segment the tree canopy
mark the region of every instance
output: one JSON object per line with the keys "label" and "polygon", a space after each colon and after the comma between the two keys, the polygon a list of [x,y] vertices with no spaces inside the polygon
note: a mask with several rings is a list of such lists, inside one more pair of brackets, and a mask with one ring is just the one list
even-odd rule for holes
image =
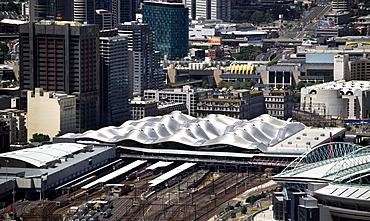
{"label": "tree canopy", "polygon": [[45,135],[40,133],[36,133],[34,134],[33,134],[31,139],[30,140],[31,143],[36,142],[50,141],[50,139],[49,135]]}

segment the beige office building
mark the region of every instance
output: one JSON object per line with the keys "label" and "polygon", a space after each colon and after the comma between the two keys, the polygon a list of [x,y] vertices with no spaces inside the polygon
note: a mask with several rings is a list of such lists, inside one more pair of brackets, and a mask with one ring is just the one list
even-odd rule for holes
{"label": "beige office building", "polygon": [[27,134],[28,140],[33,137],[31,136],[36,133],[41,133],[47,135],[51,138],[56,136],[58,134],[63,134],[69,132],[75,132],[76,118],[76,96],[72,95],[63,94],[54,92],[46,92],[39,88],[35,88],[35,92],[31,91],[27,91],[27,107],[28,113],[27,126],[28,132]]}

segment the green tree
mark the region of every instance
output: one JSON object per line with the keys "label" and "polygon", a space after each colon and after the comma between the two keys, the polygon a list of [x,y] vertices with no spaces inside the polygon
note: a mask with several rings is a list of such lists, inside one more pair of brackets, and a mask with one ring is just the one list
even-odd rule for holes
{"label": "green tree", "polygon": [[361,34],[357,27],[355,26],[351,26],[353,27],[350,27],[349,31],[349,35],[352,36],[357,36],[361,35]]}
{"label": "green tree", "polygon": [[274,19],[274,15],[270,13],[267,12],[266,14],[265,12],[264,19],[265,17],[264,22],[269,23],[273,21]]}
{"label": "green tree", "polygon": [[349,131],[353,128],[352,127],[346,124],[344,124],[343,127],[348,131]]}
{"label": "green tree", "polygon": [[235,10],[232,10],[231,15],[231,19],[236,22],[241,21],[243,17],[242,16],[241,12],[237,9],[233,9]]}
{"label": "green tree", "polygon": [[293,103],[300,103],[301,95],[301,93],[294,93],[293,96]]}
{"label": "green tree", "polygon": [[242,214],[246,214],[247,212],[247,207],[246,206],[242,206],[241,208],[241,212]]}
{"label": "green tree", "polygon": [[241,82],[237,81],[233,81],[235,82],[232,82],[231,86],[235,87],[233,88],[235,89],[239,89],[241,84]]}
{"label": "green tree", "polygon": [[267,52],[267,49],[271,48],[273,45],[273,43],[264,43],[262,47],[262,52]]}
{"label": "green tree", "polygon": [[229,84],[223,80],[221,80],[218,84],[218,88],[222,89],[223,88],[228,88],[229,86]]}
{"label": "green tree", "polygon": [[9,54],[8,56],[9,48],[6,43],[2,42],[0,44],[0,49],[4,56],[5,61],[6,60],[9,60]]}
{"label": "green tree", "polygon": [[210,87],[210,83],[209,85],[208,81],[203,81],[202,84],[202,88],[204,88],[208,89]]}
{"label": "green tree", "polygon": [[30,140],[31,143],[36,142],[50,141],[50,139],[49,135],[45,135],[40,133],[36,133],[34,134],[33,134],[31,139]]}
{"label": "green tree", "polygon": [[306,86],[304,82],[301,81],[297,83],[299,84],[296,85],[296,89],[298,90],[302,90],[300,89]]}
{"label": "green tree", "polygon": [[269,62],[268,61],[267,66],[271,66],[279,62],[277,60],[273,60]]}
{"label": "green tree", "polygon": [[265,21],[264,19],[264,15],[266,15],[262,12],[260,11],[256,11],[252,14],[251,18],[251,22],[255,25],[258,25],[264,21]]}
{"label": "green tree", "polygon": [[242,15],[243,22],[244,21],[250,21],[251,15],[251,13],[247,10],[245,10]]}

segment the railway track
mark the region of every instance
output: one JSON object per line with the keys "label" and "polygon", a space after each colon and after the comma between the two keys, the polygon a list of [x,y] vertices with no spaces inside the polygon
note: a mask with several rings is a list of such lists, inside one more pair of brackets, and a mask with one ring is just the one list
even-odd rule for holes
{"label": "railway track", "polygon": [[[146,200],[141,200],[140,195],[148,189],[148,181],[159,175],[151,176],[140,180],[122,181],[121,184],[134,184],[136,188],[126,195],[119,197],[113,197],[113,203],[112,216],[103,219],[112,221],[119,220],[143,220],[147,221],[164,220],[174,220],[178,221],[193,220],[208,220],[210,216],[219,212],[224,209],[225,203],[236,195],[237,189],[240,192],[252,187],[252,184],[245,185],[246,176],[237,175],[236,173],[209,173],[198,187],[198,189],[184,190],[184,186],[188,185],[189,179],[184,179],[172,186],[157,192]],[[84,192],[84,190],[78,190],[74,193],[61,196],[43,206],[42,210],[38,212],[34,210],[32,215],[56,215],[60,214],[64,215],[70,206],[80,206],[90,200],[108,196],[106,190],[96,188],[87,195],[77,199],[64,206],[59,208],[54,205],[56,201],[64,199],[70,199]],[[258,176],[252,173],[251,178],[252,183]]]}

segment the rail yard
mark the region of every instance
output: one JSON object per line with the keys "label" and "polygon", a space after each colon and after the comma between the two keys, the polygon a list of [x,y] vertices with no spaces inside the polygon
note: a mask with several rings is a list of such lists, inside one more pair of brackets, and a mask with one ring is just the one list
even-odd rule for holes
{"label": "rail yard", "polygon": [[[233,198],[248,189],[260,185],[270,179],[263,176],[261,170],[241,171],[235,171],[217,168],[208,168],[203,165],[199,165],[180,162],[167,163],[166,166],[150,169],[155,162],[146,162],[142,167],[130,168],[117,176],[112,174],[116,171],[130,164],[112,165],[113,170],[106,174],[95,174],[82,180],[77,180],[64,187],[62,195],[52,200],[42,200],[30,205],[25,202],[17,203],[17,216],[29,221],[48,220],[52,221],[67,220],[75,221],[118,220],[207,220],[217,214],[221,214],[228,205],[235,205]],[[109,180],[105,182],[98,182],[102,179]]]}

